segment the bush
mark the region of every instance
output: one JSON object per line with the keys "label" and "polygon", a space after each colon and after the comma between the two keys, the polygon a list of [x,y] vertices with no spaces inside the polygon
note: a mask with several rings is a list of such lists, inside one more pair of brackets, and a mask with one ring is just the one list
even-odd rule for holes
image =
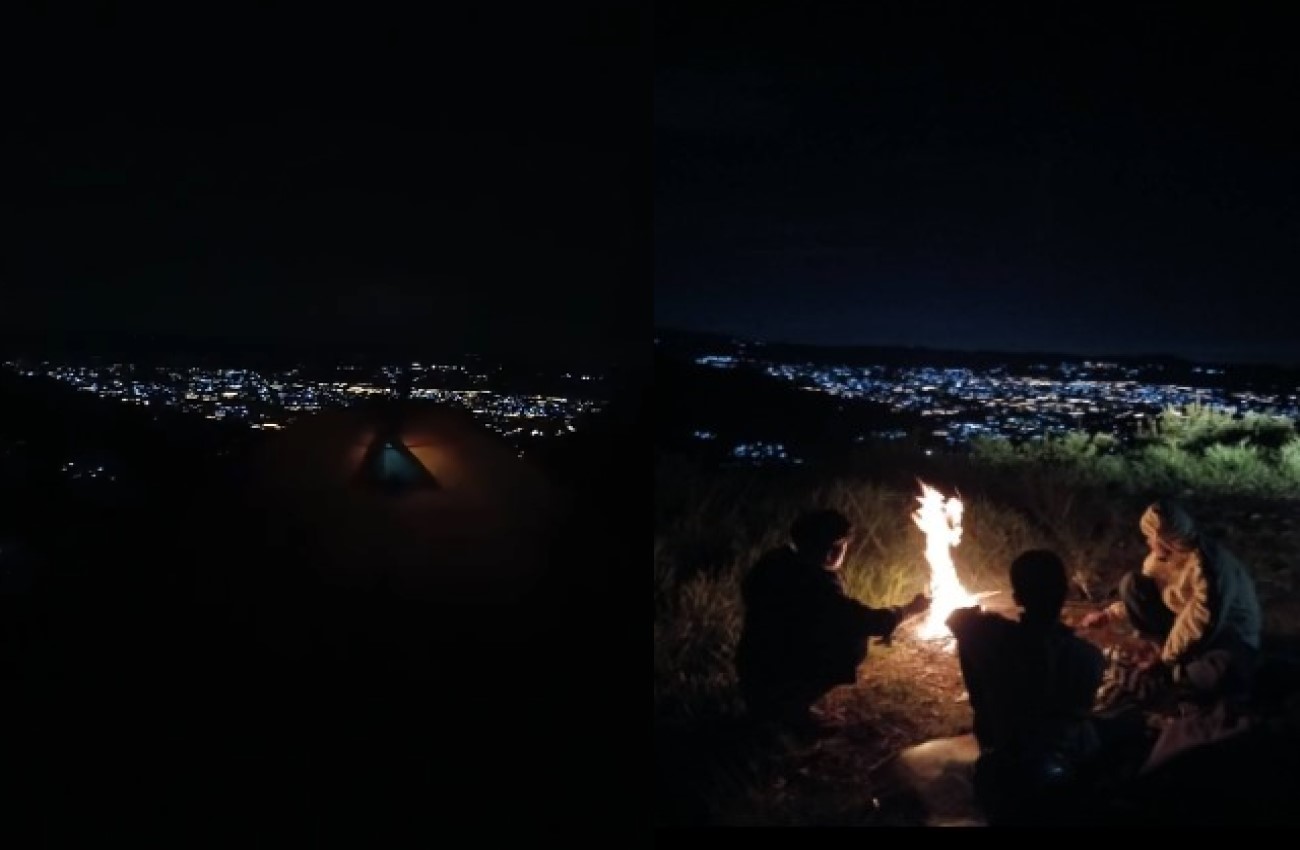
{"label": "bush", "polygon": [[1158,443],[1193,453],[1199,453],[1214,445],[1238,445],[1244,442],[1264,448],[1276,449],[1297,438],[1295,423],[1288,417],[1250,412],[1239,416],[1198,404],[1180,408],[1168,407],[1145,428],[1139,431],[1138,437],[1141,441]]}
{"label": "bush", "polygon": [[1199,466],[1199,489],[1217,492],[1231,492],[1264,494],[1276,489],[1274,471],[1263,459],[1255,446],[1243,442],[1237,445],[1211,444],[1206,447]]}

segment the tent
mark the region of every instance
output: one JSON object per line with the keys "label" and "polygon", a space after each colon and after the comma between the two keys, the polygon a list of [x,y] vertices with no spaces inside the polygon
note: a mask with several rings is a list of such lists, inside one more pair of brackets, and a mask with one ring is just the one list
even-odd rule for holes
{"label": "tent", "polygon": [[390,492],[400,492],[409,488],[438,487],[437,481],[432,474],[413,453],[402,438],[400,427],[390,426],[376,433],[358,467],[356,476],[358,485],[379,487]]}
{"label": "tent", "polygon": [[382,586],[394,592],[429,598],[475,600],[522,593],[547,556],[551,529],[559,519],[560,497],[545,476],[465,411],[408,402],[397,411],[384,406],[349,408],[305,417],[279,432],[269,432],[253,455],[243,497],[250,514],[240,534],[267,550],[271,560],[314,572],[329,582],[359,589]]}

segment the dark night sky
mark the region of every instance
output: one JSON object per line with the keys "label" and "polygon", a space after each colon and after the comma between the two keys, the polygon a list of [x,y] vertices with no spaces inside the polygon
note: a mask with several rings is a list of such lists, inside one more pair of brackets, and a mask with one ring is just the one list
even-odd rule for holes
{"label": "dark night sky", "polygon": [[244,16],[144,9],[131,15],[101,4],[6,24],[0,212],[6,243],[0,266],[0,332],[153,334],[279,341],[408,342],[440,348],[622,358],[633,321],[643,327],[645,280],[645,198],[633,197],[647,166],[627,139],[645,134],[645,97],[626,99],[628,85],[647,91],[649,25],[627,10],[559,6],[456,10],[462,4],[437,4],[416,17],[365,7],[328,21],[310,5],[295,12]]}
{"label": "dark night sky", "polygon": [[1300,275],[1300,55],[1294,48],[1298,22],[1217,6],[1201,14],[1184,3],[1101,12],[1095,4],[1036,4],[1023,15],[989,14],[985,4],[870,4],[830,7],[806,4],[710,17],[690,3],[657,15],[655,89],[655,324],[787,341],[1106,353],[1170,353],[1194,358],[1300,363],[1300,295],[1295,284]]}

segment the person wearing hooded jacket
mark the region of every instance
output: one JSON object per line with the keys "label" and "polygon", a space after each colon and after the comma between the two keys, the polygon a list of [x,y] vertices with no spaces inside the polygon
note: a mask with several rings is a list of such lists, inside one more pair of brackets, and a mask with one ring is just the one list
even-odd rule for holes
{"label": "person wearing hooded jacket", "polygon": [[1245,565],[1226,546],[1201,530],[1185,508],[1172,499],[1161,499],[1148,506],[1138,523],[1150,549],[1140,568],[1125,575],[1119,585],[1120,599],[1104,609],[1084,616],[1079,625],[1088,628],[1127,622],[1149,643],[1138,667],[1167,675],[1169,680],[1196,693],[1240,700],[1248,698],[1260,646],[1262,617],[1253,579]]}

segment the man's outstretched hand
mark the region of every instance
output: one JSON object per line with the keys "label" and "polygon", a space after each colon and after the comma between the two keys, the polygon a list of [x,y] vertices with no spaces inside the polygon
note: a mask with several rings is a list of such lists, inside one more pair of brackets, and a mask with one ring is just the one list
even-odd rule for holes
{"label": "man's outstretched hand", "polygon": [[[928,610],[931,605],[931,599],[922,593],[918,593],[907,603],[890,610],[897,611],[899,619],[894,628],[909,618]],[[890,634],[879,639],[880,643],[887,645],[892,644],[892,629]]]}
{"label": "man's outstretched hand", "polygon": [[903,618],[905,619],[928,611],[932,602],[931,598],[922,593],[917,593],[910,602],[903,606],[901,612]]}

